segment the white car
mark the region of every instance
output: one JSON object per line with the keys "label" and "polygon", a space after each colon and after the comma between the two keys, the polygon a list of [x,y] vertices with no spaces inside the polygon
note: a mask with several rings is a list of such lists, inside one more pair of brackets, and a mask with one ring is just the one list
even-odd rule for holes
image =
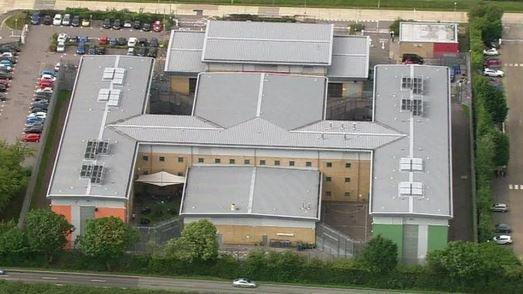
{"label": "white car", "polygon": [[47,114],[48,113],[42,112],[35,112],[37,113],[32,113],[27,116],[27,118],[33,118],[35,117],[45,119]]}
{"label": "white car", "polygon": [[61,69],[60,68],[61,64],[59,62],[57,63],[56,64],[54,68],[54,71],[57,72]]}
{"label": "white car", "polygon": [[63,42],[58,42],[56,49],[56,52],[59,53],[65,52],[65,43]]}
{"label": "white car", "polygon": [[65,14],[62,21],[62,25],[69,26],[71,21],[71,17],[70,14]]}
{"label": "white car", "polygon": [[485,76],[494,77],[502,77],[504,76],[504,72],[500,70],[493,69],[487,68],[484,69],[484,74]]}
{"label": "white car", "polygon": [[5,64],[0,64],[0,68],[2,68],[8,71],[9,72],[11,72],[13,69],[13,67],[9,65]]}
{"label": "white car", "polygon": [[90,20],[86,18],[85,18],[83,19],[82,20],[82,24],[81,22],[82,27],[89,27],[90,25]]}
{"label": "white car", "polygon": [[483,54],[489,56],[495,56],[499,55],[499,53],[496,48],[491,48],[487,49],[484,49]]}
{"label": "white car", "polygon": [[68,35],[65,33],[60,33],[57,38],[57,42],[66,42],[68,38]]}
{"label": "white car", "polygon": [[45,80],[54,82],[55,80],[56,82],[56,77],[50,74],[43,74],[40,78],[40,80]]}
{"label": "white car", "polygon": [[494,212],[507,212],[508,210],[508,205],[504,203],[496,203],[492,205],[490,210]]}
{"label": "white car", "polygon": [[512,244],[512,241],[511,236],[507,235],[501,235],[493,237],[493,241],[500,245],[505,245]]}
{"label": "white car", "polygon": [[35,93],[53,93],[53,89],[50,87],[45,87],[47,88],[40,89],[40,88],[35,91]]}
{"label": "white car", "polygon": [[134,56],[135,54],[135,50],[134,50],[135,48],[134,47],[130,47],[129,49],[128,47],[127,55],[130,56]]}
{"label": "white car", "polygon": [[5,52],[1,54],[1,58],[2,57],[14,58],[14,56],[12,52]]}
{"label": "white car", "polygon": [[241,278],[234,280],[232,284],[233,286],[233,287],[252,288],[256,288],[257,286],[257,285],[254,281],[244,278]]}
{"label": "white car", "polygon": [[135,37],[130,37],[128,40],[127,46],[130,47],[135,47],[137,43],[137,38]]}
{"label": "white car", "polygon": [[55,14],[54,18],[53,19],[53,25],[58,26],[62,24],[62,18],[61,14]]}

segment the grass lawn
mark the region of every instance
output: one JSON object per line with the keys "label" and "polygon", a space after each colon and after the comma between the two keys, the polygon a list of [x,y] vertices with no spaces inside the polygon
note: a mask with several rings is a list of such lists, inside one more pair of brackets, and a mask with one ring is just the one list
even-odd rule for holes
{"label": "grass lawn", "polygon": [[24,24],[28,23],[28,17],[26,13],[22,12],[18,12],[5,20],[5,25],[10,28],[13,29],[20,30],[23,28]]}
{"label": "grass lawn", "polygon": [[[333,7],[356,8],[372,8],[377,9],[379,3],[379,8],[384,9],[408,9],[429,10],[468,10],[471,6],[480,2],[480,0],[108,0],[118,2],[148,2],[155,3],[159,2],[164,3],[178,4],[182,3],[203,4],[217,4],[252,5],[275,6],[314,7]],[[507,11],[523,11],[523,2],[511,1],[486,1],[492,2],[503,8]],[[92,2],[97,0],[88,0]]]}
{"label": "grass lawn", "polygon": [[46,135],[47,136],[44,147],[42,145],[43,151],[41,161],[37,175],[36,185],[32,194],[31,208],[43,208],[47,205],[45,199],[48,181],[51,173],[54,162],[54,157],[60,138],[62,130],[61,123],[69,104],[71,92],[66,90],[62,90],[58,94],[53,116],[50,122],[49,131]]}

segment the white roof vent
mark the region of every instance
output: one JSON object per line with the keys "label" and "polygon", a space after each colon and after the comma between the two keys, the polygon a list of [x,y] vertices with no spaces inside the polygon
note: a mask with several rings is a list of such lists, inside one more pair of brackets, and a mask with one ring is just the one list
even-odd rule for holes
{"label": "white roof vent", "polygon": [[118,106],[119,104],[120,97],[121,91],[120,89],[112,89],[110,92],[109,98],[107,104],[109,106]]}
{"label": "white roof vent", "polygon": [[423,171],[423,160],[420,158],[401,158],[400,161],[400,170],[403,171]]}
{"label": "white roof vent", "polygon": [[113,79],[114,74],[115,72],[115,68],[110,67],[106,67],[104,70],[102,78],[104,80],[109,80]]}
{"label": "white roof vent", "polygon": [[400,182],[398,187],[399,189],[399,196],[423,196],[423,183],[419,182]]}

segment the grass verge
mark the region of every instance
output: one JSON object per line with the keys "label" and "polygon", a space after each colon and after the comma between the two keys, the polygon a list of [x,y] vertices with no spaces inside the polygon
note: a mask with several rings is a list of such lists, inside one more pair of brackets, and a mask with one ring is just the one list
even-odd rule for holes
{"label": "grass verge", "polygon": [[62,130],[61,123],[63,115],[62,114],[67,111],[67,109],[70,100],[71,92],[67,90],[61,90],[58,94],[53,116],[50,122],[49,130],[46,134],[47,138],[42,151],[43,153],[37,175],[36,183],[32,195],[31,208],[43,208],[45,205],[45,199],[48,180],[47,176],[50,172],[52,168],[56,148],[59,143],[60,137]]}
{"label": "grass verge", "polygon": [[27,23],[28,17],[26,13],[22,12],[18,12],[5,20],[5,25],[11,29],[20,30],[21,30],[26,23]]}
{"label": "grass verge", "polygon": [[[473,5],[478,4],[482,0],[433,0],[429,1],[425,0],[183,0],[174,2],[171,0],[107,0],[113,2],[138,2],[161,3],[171,3],[179,4],[183,3],[192,4],[239,5],[279,6],[305,7],[346,8],[392,9],[443,10],[449,11],[458,10],[466,11]],[[506,11],[523,11],[523,2],[513,1],[485,1],[492,2],[501,7]],[[87,0],[90,1],[99,1],[97,0]]]}

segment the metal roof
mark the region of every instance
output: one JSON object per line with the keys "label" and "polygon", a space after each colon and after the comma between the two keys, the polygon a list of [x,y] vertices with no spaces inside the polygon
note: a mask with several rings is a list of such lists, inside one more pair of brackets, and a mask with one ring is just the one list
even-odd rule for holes
{"label": "metal roof", "polygon": [[[452,203],[451,122],[449,68],[441,66],[396,65],[377,65],[375,69],[374,116],[375,122],[388,126],[407,136],[382,146],[374,151],[372,177],[371,214],[425,215],[452,217]],[[408,101],[418,100],[421,105],[418,116],[406,106],[412,107],[416,104]],[[417,91],[412,91],[406,87],[414,87],[414,83],[405,82],[418,80]]]}
{"label": "metal roof", "polygon": [[333,33],[333,24],[325,24],[285,23],[262,22],[218,21],[210,20],[207,25],[202,58],[202,62],[239,63],[278,64],[311,65],[330,65]]}
{"label": "metal roof", "polygon": [[254,216],[291,218],[319,220],[319,210],[321,174],[316,170],[311,170],[268,167],[199,166],[194,166],[189,169],[180,215],[222,216],[233,215],[250,215]]}
{"label": "metal roof", "polygon": [[458,43],[458,24],[454,23],[444,23],[414,22],[401,22],[399,35],[400,37],[400,42],[423,42],[446,43]]}
{"label": "metal roof", "polygon": [[[148,97],[149,82],[154,63],[153,58],[122,56],[83,56],[80,63],[63,133],[61,139],[58,153],[48,191],[48,196],[98,196],[123,198],[127,196],[127,184],[133,169],[133,161],[136,145],[136,141],[126,136],[119,134],[113,129],[107,129],[106,125],[143,113]],[[90,179],[79,176],[83,164],[103,166],[103,178],[101,184],[91,183]],[[85,159],[87,145],[90,140],[108,141],[108,154],[99,154],[93,159]],[[108,101],[101,101],[97,99],[100,89],[120,90],[120,96],[118,106],[110,106]],[[116,69],[112,73],[124,72],[121,84],[116,81],[117,77],[113,74],[114,79],[104,78],[104,72],[109,72],[111,68]]]}
{"label": "metal roof", "polygon": [[257,117],[265,119],[285,129],[289,130],[309,124],[323,119],[325,106],[327,81],[325,77],[311,76],[289,75],[262,73],[201,73],[198,79],[198,84],[193,111],[193,115],[209,121],[224,128],[228,128]]}
{"label": "metal roof", "polygon": [[327,77],[335,79],[368,78],[369,69],[370,41],[370,37],[366,36],[334,36],[333,42],[332,59],[332,64],[328,68]]}
{"label": "metal roof", "polygon": [[204,32],[180,31],[172,30],[168,47],[166,60],[164,70],[168,72],[189,73],[195,74],[206,70],[206,65],[201,61],[202,51],[205,36]]}

